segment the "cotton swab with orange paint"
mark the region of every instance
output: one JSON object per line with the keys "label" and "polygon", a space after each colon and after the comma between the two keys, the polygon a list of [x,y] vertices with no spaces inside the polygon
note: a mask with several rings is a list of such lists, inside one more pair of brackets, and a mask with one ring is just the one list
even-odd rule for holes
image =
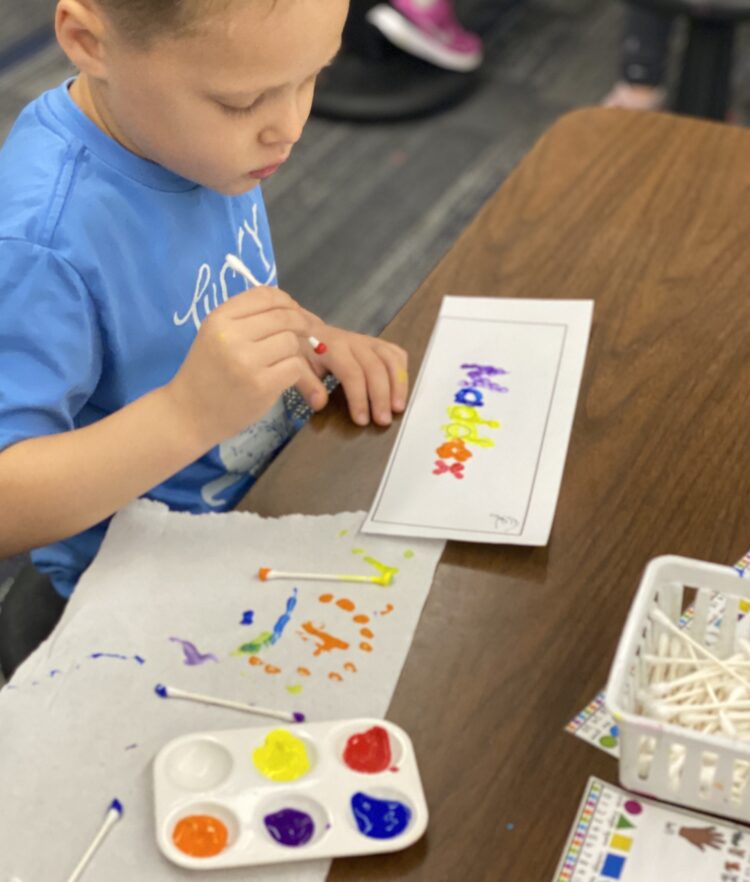
{"label": "cotton swab with orange paint", "polygon": [[258,577],[261,581],[282,580],[319,581],[330,581],[364,583],[379,585],[384,587],[391,586],[395,572],[395,568],[384,568],[384,572],[378,576],[370,576],[355,574],[328,574],[297,572],[290,572],[278,570],[267,567],[261,567],[258,571]]}
{"label": "cotton swab with orange paint", "polygon": [[[227,254],[225,260],[227,265],[235,272],[244,277],[247,282],[255,287],[259,287],[262,284],[255,277],[241,259],[231,254]],[[319,355],[324,355],[327,351],[327,345],[311,335],[307,339],[314,352]]]}

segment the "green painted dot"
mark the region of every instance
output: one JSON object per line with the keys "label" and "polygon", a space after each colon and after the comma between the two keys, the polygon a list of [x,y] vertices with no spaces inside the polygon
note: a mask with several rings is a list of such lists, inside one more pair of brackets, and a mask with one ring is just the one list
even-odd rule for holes
{"label": "green painted dot", "polygon": [[617,738],[610,735],[605,735],[600,738],[599,742],[602,747],[609,748],[613,748],[617,746],[618,742]]}
{"label": "green painted dot", "polygon": [[414,557],[414,553],[412,550],[408,549],[404,551],[403,557],[407,559],[413,558]]}
{"label": "green painted dot", "polygon": [[352,548],[352,553],[356,555],[362,554],[364,553],[364,549],[362,548]]}
{"label": "green painted dot", "polygon": [[294,694],[299,694],[303,688],[301,684],[295,684],[291,685],[287,685],[286,688],[289,693]]}
{"label": "green painted dot", "polygon": [[338,533],[339,538],[346,536],[348,534],[348,530],[347,529],[343,529]]}

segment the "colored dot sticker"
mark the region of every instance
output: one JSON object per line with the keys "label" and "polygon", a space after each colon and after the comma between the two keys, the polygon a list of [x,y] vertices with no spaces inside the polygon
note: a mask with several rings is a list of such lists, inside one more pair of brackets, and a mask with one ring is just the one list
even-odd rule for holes
{"label": "colored dot sticker", "polygon": [[376,773],[384,771],[390,767],[392,760],[390,741],[387,731],[382,726],[374,726],[366,731],[352,735],[348,740],[345,747],[343,757],[345,764],[355,771],[365,773]]}
{"label": "colored dot sticker", "polygon": [[288,782],[296,780],[304,776],[310,771],[311,765],[306,746],[303,740],[282,729],[277,729],[269,733],[263,745],[255,749],[253,753],[253,762],[256,768],[262,775],[271,780],[281,782]]}
{"label": "colored dot sticker", "polygon": [[313,837],[315,830],[314,822],[310,815],[305,812],[291,808],[286,808],[265,816],[264,821],[267,829],[276,842],[287,847],[297,847],[307,844]]}
{"label": "colored dot sticker", "polygon": [[182,818],[176,825],[173,832],[173,842],[178,849],[191,857],[204,858],[216,856],[225,849],[228,841],[228,831],[224,823],[217,818],[207,815],[193,815]]}
{"label": "colored dot sticker", "polygon": [[629,800],[624,803],[624,808],[626,812],[632,815],[639,815],[642,811],[642,805],[638,801],[634,800]]}
{"label": "colored dot sticker", "polygon": [[404,832],[410,823],[412,813],[410,808],[398,800],[387,800],[379,799],[361,792],[356,792],[351,799],[351,806],[358,829],[365,836],[376,839],[389,839],[394,838]]}

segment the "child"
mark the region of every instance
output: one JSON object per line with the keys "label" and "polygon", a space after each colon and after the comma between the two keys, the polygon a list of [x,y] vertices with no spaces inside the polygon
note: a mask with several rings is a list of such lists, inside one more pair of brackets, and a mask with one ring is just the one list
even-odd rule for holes
{"label": "child", "polygon": [[[77,78],[40,97],[23,111],[0,154],[0,558],[30,547],[35,566],[50,577],[56,593],[68,597],[101,543],[110,515],[142,494],[191,512],[220,511],[234,506],[293,430],[280,396],[294,385],[315,411],[325,406],[328,392],[319,378],[329,371],[341,381],[354,422],[387,425],[404,408],[407,391],[406,355],[393,344],[328,326],[276,287],[276,267],[259,183],[286,162],[308,118],[316,76],[337,54],[348,0],[238,0],[58,0],[55,24],[60,45],[80,72]],[[242,258],[259,284],[252,289],[224,261],[228,252]],[[308,341],[311,335],[328,344],[327,354],[317,357]]]}

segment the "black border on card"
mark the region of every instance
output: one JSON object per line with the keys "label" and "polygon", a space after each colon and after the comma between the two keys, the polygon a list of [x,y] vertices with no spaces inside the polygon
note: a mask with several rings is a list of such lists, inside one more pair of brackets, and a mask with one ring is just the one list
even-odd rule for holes
{"label": "black border on card", "polygon": [[455,316],[439,316],[428,346],[418,378],[412,394],[412,402],[416,399],[431,357],[438,323],[451,320],[512,325],[525,325],[559,327],[563,329],[563,334],[546,416],[529,492],[526,503],[520,532],[496,530],[464,529],[450,526],[418,524],[381,519],[377,517],[384,490],[390,479],[390,472],[398,454],[398,448],[407,430],[407,425],[413,410],[410,404],[380,485],[376,499],[373,505],[370,520],[377,523],[406,527],[418,527],[430,529],[493,535],[504,535],[522,538],[538,473],[539,465],[546,439],[552,403],[555,397],[562,359],[567,342],[568,324],[559,322],[520,321],[503,319],[491,319]]}

